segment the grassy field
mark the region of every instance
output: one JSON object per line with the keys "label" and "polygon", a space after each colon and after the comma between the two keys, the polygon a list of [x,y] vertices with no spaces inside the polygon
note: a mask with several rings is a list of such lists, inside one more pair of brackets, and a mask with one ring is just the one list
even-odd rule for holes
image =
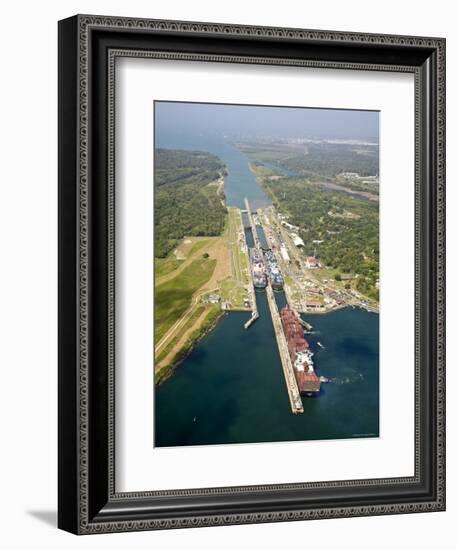
{"label": "grassy field", "polygon": [[174,257],[168,257],[164,259],[159,258],[155,258],[154,263],[155,278],[160,278],[172,272],[178,268],[181,262],[180,260],[174,259]]}
{"label": "grassy field", "polygon": [[155,260],[155,336],[154,365],[156,384],[164,381],[173,371],[175,366],[182,360],[192,347],[211,327],[222,313],[219,305],[212,305],[201,302],[201,297],[211,291],[216,292],[220,282],[230,274],[230,263],[225,227],[223,236],[206,238],[190,236],[185,237],[165,259]]}
{"label": "grassy field", "polygon": [[[311,278],[312,278],[322,284],[328,284],[323,281],[326,281],[336,288],[341,289],[345,288],[345,284],[352,288],[354,286],[355,276],[354,274],[345,273],[341,273],[339,270],[331,268],[324,267],[319,269],[311,271]],[[338,282],[335,278],[336,274],[341,274],[342,280]]]}
{"label": "grassy field", "polygon": [[166,345],[155,358],[156,365],[163,361],[176,345],[181,337],[181,333],[186,331],[190,327],[194,324],[196,320],[200,317],[205,310],[205,305],[200,305],[194,309],[192,314],[187,321],[180,332],[169,341]]}
{"label": "grassy field", "polygon": [[178,260],[183,260],[188,258],[195,254],[200,250],[208,246],[215,238],[189,237],[183,239],[177,247],[169,256]]}
{"label": "grassy field", "polygon": [[268,146],[265,146],[259,149],[254,146],[244,145],[239,149],[251,159],[257,161],[265,161],[274,163],[279,161],[288,159],[291,155],[291,150],[285,150],[281,151],[279,147],[274,147],[270,150],[268,150]]}
{"label": "grassy field", "polygon": [[210,305],[202,302],[201,297],[211,291],[220,295],[221,302],[229,305],[229,309],[244,309],[244,300],[249,297],[250,272],[246,244],[242,242],[244,233],[240,209],[229,208],[223,233],[220,237],[185,237],[171,253],[164,259],[155,260],[155,361],[156,383],[163,381],[171,374],[175,366],[189,353],[196,341],[209,331],[222,313],[220,305]]}
{"label": "grassy field", "polygon": [[207,252],[210,247],[215,243],[218,238],[189,237],[183,240],[173,251],[168,254],[166,258],[155,258],[154,262],[155,282],[156,286],[161,284],[175,276],[178,272],[178,270],[188,266],[191,259],[195,259],[199,251]]}
{"label": "grassy field", "polygon": [[195,254],[203,248],[207,246],[210,241],[211,240],[205,239],[193,243],[188,253],[188,256]]}
{"label": "grassy field", "polygon": [[228,219],[226,237],[230,254],[231,276],[221,282],[221,297],[223,302],[229,303],[232,309],[244,309],[244,299],[249,297],[245,290],[249,284],[249,267],[247,249],[240,244],[240,237],[243,233],[243,227],[241,215],[239,209],[233,208],[228,208]]}
{"label": "grassy field", "polygon": [[177,346],[180,339],[180,335],[176,336],[159,355],[156,359],[155,384],[159,384],[168,378],[172,373],[175,367],[185,358],[195,345],[215,324],[222,314],[220,308],[215,305],[205,307],[201,306],[197,308],[187,323],[183,331],[191,329],[193,324],[204,314],[204,318],[199,326],[188,335],[182,345]]}
{"label": "grassy field", "polygon": [[247,294],[243,287],[239,285],[237,281],[231,278],[229,278],[221,282],[220,289],[221,295],[224,302],[229,302],[233,309],[243,309],[244,299],[247,298]]}
{"label": "grassy field", "polygon": [[155,341],[158,342],[170,328],[184,313],[191,305],[193,294],[210,279],[216,266],[216,261],[209,258],[200,258],[193,261],[175,277],[164,283],[155,287]]}
{"label": "grassy field", "polygon": [[249,165],[250,169],[256,176],[261,177],[267,177],[274,176],[278,173],[275,172],[271,169],[263,165],[257,164],[253,162],[252,161]]}

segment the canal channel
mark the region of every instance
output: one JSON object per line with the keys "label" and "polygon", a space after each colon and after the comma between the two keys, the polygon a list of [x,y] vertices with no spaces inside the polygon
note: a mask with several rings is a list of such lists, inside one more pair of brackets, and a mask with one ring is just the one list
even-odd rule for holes
{"label": "canal channel", "polygon": [[[379,315],[362,310],[345,309],[326,314],[307,316],[306,320],[313,324],[313,333],[307,337],[314,355],[316,373],[332,379],[331,383],[324,385],[318,397],[304,398],[304,413],[292,416],[265,291],[256,291],[259,318],[247,331],[243,326],[251,314],[236,312],[224,314],[214,330],[201,340],[168,380],[155,389],[154,409],[155,423],[154,443],[156,447],[311,440],[318,439],[339,439],[364,436],[369,437],[379,436],[378,402],[379,398]],[[196,135],[173,137],[169,135],[158,146],[170,148],[204,150],[219,156],[227,165],[228,175],[225,180],[226,204],[242,209],[246,195],[253,209],[270,206],[271,202],[256,182],[245,156],[232,145],[220,139],[205,139]],[[274,292],[278,308],[286,306],[284,292]],[[253,246],[252,232],[246,228],[247,246]],[[258,227],[259,239],[267,246],[262,228]]]}

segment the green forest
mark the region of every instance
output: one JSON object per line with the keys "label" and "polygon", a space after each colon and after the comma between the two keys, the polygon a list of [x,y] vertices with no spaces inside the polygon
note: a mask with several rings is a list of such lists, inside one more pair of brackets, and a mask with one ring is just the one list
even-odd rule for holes
{"label": "green forest", "polygon": [[225,167],[218,157],[205,152],[162,149],[156,149],[154,157],[155,171],[154,175],[155,197],[155,257],[164,258],[178,243],[185,235],[200,236],[215,236],[220,235],[223,229],[227,212],[222,202],[223,194],[217,185],[208,185],[227,173]]}
{"label": "green forest", "polygon": [[279,211],[289,215],[288,222],[301,228],[299,232],[305,244],[305,254],[310,255],[316,253],[324,264],[346,274],[357,274],[356,288],[364,294],[374,299],[379,299],[379,292],[375,285],[379,275],[379,206],[377,202],[354,198],[342,193],[329,192],[314,184],[299,178],[283,178],[277,181],[262,177],[262,185],[271,196],[275,206]]}

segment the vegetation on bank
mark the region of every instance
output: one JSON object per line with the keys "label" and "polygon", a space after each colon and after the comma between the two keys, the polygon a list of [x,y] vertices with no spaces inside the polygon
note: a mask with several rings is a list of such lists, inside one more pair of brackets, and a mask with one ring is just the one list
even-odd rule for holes
{"label": "vegetation on bank", "polygon": [[[200,317],[204,309],[208,311],[201,325],[195,330],[191,334],[184,344],[168,363],[158,370],[155,374],[155,383],[160,384],[170,377],[174,370],[188,355],[196,344],[208,333],[214,328],[223,313],[217,305],[214,305],[205,307],[201,306],[196,310],[192,316],[193,320]],[[180,337],[178,336],[167,346],[168,352],[171,350]],[[156,360],[158,362],[167,355],[165,349]]]}
{"label": "vegetation on bank", "polygon": [[331,272],[336,273],[335,280],[346,278],[341,274],[351,274],[353,281],[350,285],[366,296],[379,301],[379,290],[376,285],[379,278],[379,206],[376,202],[359,199],[340,193],[324,190],[315,184],[300,178],[283,178],[276,180],[265,177],[258,177],[258,181],[271,197],[274,205],[279,212],[286,214],[288,223],[298,227],[298,233],[305,243],[304,252],[306,256],[316,254],[325,266],[329,267]]}
{"label": "vegetation on bank", "polygon": [[205,152],[161,149],[156,149],[154,158],[155,166],[154,176],[155,194],[155,249],[154,254],[156,258],[165,258],[184,236],[188,235],[199,236],[219,236],[223,231],[226,214],[226,209],[222,202],[223,196],[218,186],[207,185],[222,177],[226,173],[224,164],[215,156]]}
{"label": "vegetation on bank", "polygon": [[[350,189],[368,191],[376,195],[379,191],[379,184],[375,179],[364,185],[361,179],[352,180],[338,175],[344,172],[352,172],[364,176],[378,175],[379,165],[378,159],[379,149],[377,145],[334,144],[322,142],[301,144],[238,144],[239,148],[251,159],[251,167],[259,183],[271,197],[274,205],[278,211],[288,216],[287,222],[299,228],[298,232],[305,244],[305,255],[318,255],[321,261],[334,273],[350,275],[351,282],[344,283],[372,299],[379,300],[379,291],[377,284],[379,277],[379,202],[353,197],[336,189],[319,187],[316,182],[327,181]],[[283,176],[278,178],[271,165],[294,171],[298,176]],[[268,162],[267,167],[261,162]]]}
{"label": "vegetation on bank", "polygon": [[227,245],[225,238],[228,215],[224,203],[222,179],[226,174],[225,165],[215,156],[205,152],[156,149],[154,181],[155,189],[155,250],[155,359],[156,383],[160,383],[170,375],[175,367],[189,352],[195,343],[209,331],[222,313],[218,305],[203,304],[200,297],[201,291],[211,288],[225,271],[228,260]]}
{"label": "vegetation on bank", "polygon": [[155,166],[154,172],[156,187],[173,184],[177,185],[198,183],[205,185],[218,179],[221,174],[225,174],[225,166],[219,158],[209,153],[201,151],[195,151],[155,148],[154,160]]}
{"label": "vegetation on bank", "polygon": [[220,281],[219,290],[222,302],[231,310],[246,310],[245,301],[250,299],[248,290],[250,278],[249,273],[249,264],[247,246],[242,244],[240,240],[244,234],[243,224],[240,209],[229,206],[228,210],[227,227],[224,236],[226,240],[230,256],[230,261],[231,271],[226,278]]}
{"label": "vegetation on bank", "polygon": [[240,143],[236,146],[251,159],[257,161],[264,161],[276,165],[280,168],[285,168],[297,174],[311,179],[316,178],[333,178],[343,172],[355,172],[364,177],[377,175],[379,171],[379,146],[374,144],[331,143],[323,141],[313,143],[309,142],[300,144],[292,143]]}
{"label": "vegetation on bank", "polygon": [[182,329],[172,338],[168,342],[161,350],[160,352],[155,354],[155,362],[156,366],[160,364],[171,352],[177,344],[181,338],[183,333],[190,327],[192,327],[198,319],[199,319],[206,309],[204,303],[195,308]]}
{"label": "vegetation on bank", "polygon": [[250,170],[255,174],[253,175],[264,177],[275,176],[276,172],[271,168],[262,163],[261,161],[257,160],[252,160],[249,164]]}
{"label": "vegetation on bank", "polygon": [[165,258],[155,258],[154,263],[154,271],[156,280],[161,278],[171,273],[179,267],[182,261],[171,257]]}
{"label": "vegetation on bank", "polygon": [[159,342],[174,323],[179,320],[190,307],[194,293],[204,285],[211,277],[216,265],[216,260],[201,257],[193,261],[184,269],[174,277],[162,284],[155,286],[155,342]]}

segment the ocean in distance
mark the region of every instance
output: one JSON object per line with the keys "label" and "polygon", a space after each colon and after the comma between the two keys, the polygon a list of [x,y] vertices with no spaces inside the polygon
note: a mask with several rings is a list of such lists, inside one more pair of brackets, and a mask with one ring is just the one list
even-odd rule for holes
{"label": "ocean in distance", "polygon": [[[224,315],[214,330],[201,340],[169,379],[155,389],[154,408],[155,424],[154,443],[155,447],[340,439],[359,437],[377,437],[379,433],[379,315],[362,310],[348,308],[325,314],[308,315],[304,319],[313,325],[313,333],[306,336],[314,353],[314,363],[317,374],[331,379],[330,383],[321,385],[320,396],[304,398],[304,414],[292,415],[265,292],[257,292],[257,299],[260,317],[247,331],[243,326],[250,313],[229,313]],[[257,184],[244,155],[224,139],[213,136],[168,133],[164,131],[156,134],[158,147],[207,151],[220,157],[227,164],[228,176],[225,181],[226,204],[242,208],[245,195],[254,208],[269,206],[271,201]],[[276,293],[278,307],[285,305],[284,293]]]}

